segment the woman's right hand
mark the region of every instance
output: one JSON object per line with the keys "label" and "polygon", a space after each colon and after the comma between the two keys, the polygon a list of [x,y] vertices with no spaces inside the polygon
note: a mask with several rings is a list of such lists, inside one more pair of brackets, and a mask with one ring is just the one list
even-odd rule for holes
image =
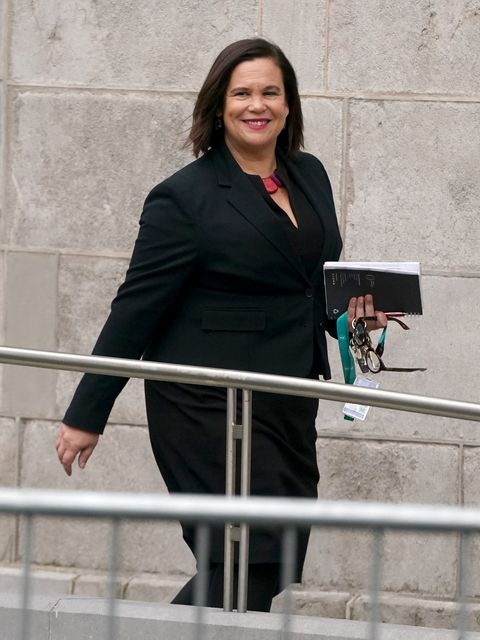
{"label": "woman's right hand", "polygon": [[99,434],[94,433],[75,428],[62,423],[57,433],[56,440],[56,449],[58,458],[68,476],[72,475],[72,466],[78,454],[78,464],[81,469],[84,469],[86,464],[98,442]]}

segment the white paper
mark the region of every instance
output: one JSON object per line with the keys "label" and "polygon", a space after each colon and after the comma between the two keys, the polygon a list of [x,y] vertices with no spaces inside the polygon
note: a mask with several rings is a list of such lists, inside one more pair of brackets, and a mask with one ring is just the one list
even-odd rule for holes
{"label": "white paper", "polygon": [[[343,413],[348,416],[359,420],[364,421],[370,408],[370,406],[352,403],[346,403],[343,408]],[[378,389],[379,383],[369,378],[359,375],[357,375],[355,380],[353,384],[355,386]]]}
{"label": "white paper", "polygon": [[324,269],[341,269],[341,268],[385,271],[421,275],[420,262],[358,262],[350,261],[338,262],[328,261],[324,263]]}

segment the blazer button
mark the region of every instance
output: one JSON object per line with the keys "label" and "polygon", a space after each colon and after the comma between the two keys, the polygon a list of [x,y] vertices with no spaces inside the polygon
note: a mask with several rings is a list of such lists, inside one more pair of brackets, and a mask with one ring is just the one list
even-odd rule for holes
{"label": "blazer button", "polygon": [[305,291],[305,294],[307,298],[312,298],[313,296],[313,290],[311,288],[307,288]]}

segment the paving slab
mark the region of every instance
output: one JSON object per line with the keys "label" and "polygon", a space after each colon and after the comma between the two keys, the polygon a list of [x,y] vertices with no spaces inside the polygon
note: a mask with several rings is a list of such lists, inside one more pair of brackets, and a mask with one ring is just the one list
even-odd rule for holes
{"label": "paving slab", "polygon": [[22,630],[30,631],[34,630],[34,640],[51,640],[50,631],[50,614],[56,602],[56,598],[34,596],[30,599],[29,604],[28,622],[25,626],[25,617],[22,608],[22,602],[18,595],[0,592],[0,627],[2,640],[18,640],[21,636]]}
{"label": "paving slab", "polygon": [[[115,628],[115,637],[119,640],[126,640],[134,636],[140,640],[157,640],[159,632],[165,640],[190,638],[198,621],[198,611],[193,607],[145,604],[117,601],[118,622]],[[206,609],[203,620],[205,624],[203,637],[209,640],[224,640],[226,636],[231,640],[278,640],[286,620],[282,615],[250,612],[246,614],[228,613],[214,609]],[[105,631],[107,607],[104,602],[73,598],[60,601],[56,606],[51,619],[51,640],[64,640],[66,633],[76,633],[72,640]],[[291,640],[364,640],[370,630],[366,622],[325,619],[294,615],[291,619]],[[382,640],[457,640],[456,632],[397,625],[382,625]],[[478,640],[480,634],[471,634],[467,640]]]}
{"label": "paving slab", "polygon": [[140,575],[130,579],[125,591],[125,600],[169,603],[181,589],[190,577],[189,575],[182,578],[147,575]]}
{"label": "paving slab", "polygon": [[[297,615],[314,616],[324,618],[332,618],[345,619],[347,604],[351,598],[351,594],[347,592],[331,592],[308,590],[294,587],[290,590],[290,596],[292,604],[292,611]],[[271,611],[274,613],[282,613],[286,605],[285,592],[283,592],[274,598]]]}
{"label": "paving slab", "polygon": [[[458,603],[439,600],[418,599],[395,594],[382,594],[380,598],[380,614],[382,622],[398,624],[432,627],[444,629],[455,629],[459,624],[459,618],[460,612]],[[371,600],[369,596],[361,596],[355,599],[350,611],[351,619],[358,620],[368,620],[371,607]],[[468,603],[466,607],[467,627],[469,631],[480,631],[480,603]]]}
{"label": "paving slab", "polygon": [[[33,595],[53,597],[58,597],[72,594],[74,581],[78,577],[78,573],[65,571],[56,571],[36,568],[31,571],[31,591]],[[20,594],[23,587],[23,571],[22,567],[0,567],[0,592]]]}
{"label": "paving slab", "polygon": [[[91,574],[87,573],[77,577],[73,585],[73,595],[77,596],[98,597],[108,597],[110,594],[110,588],[111,588],[109,576],[105,574]],[[126,587],[129,581],[129,578],[121,576],[116,577],[116,597],[120,598],[124,597]],[[148,601],[148,598],[143,599]]]}

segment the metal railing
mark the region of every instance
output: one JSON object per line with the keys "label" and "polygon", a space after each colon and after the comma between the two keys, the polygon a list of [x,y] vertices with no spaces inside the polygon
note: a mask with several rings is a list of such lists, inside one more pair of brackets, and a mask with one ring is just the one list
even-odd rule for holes
{"label": "metal railing", "polygon": [[170,364],[146,361],[135,361],[127,359],[73,354],[8,347],[0,347],[0,363],[66,370],[154,380],[159,380],[209,386],[217,386],[323,399],[335,401],[359,403],[384,408],[469,420],[480,421],[480,404],[476,403],[390,391],[371,389],[335,383],[277,375],[261,374],[234,370]]}
{"label": "metal railing", "polygon": [[[236,440],[241,440],[241,496],[245,501],[249,493],[252,401],[252,391],[257,391],[364,404],[380,407],[468,420],[480,421],[480,404],[390,391],[370,389],[314,380],[230,370],[93,356],[89,356],[7,347],[0,347],[0,362],[7,364],[79,371],[116,376],[161,380],[227,388],[227,412],[226,493],[232,501],[235,489],[235,458]],[[270,521],[265,513],[254,516],[248,510],[247,503],[222,501],[209,497],[206,502],[199,502],[198,495],[193,503],[187,499],[176,498],[178,505],[203,505],[205,511],[187,510],[181,513],[170,513],[170,517],[187,521],[192,517],[198,523],[224,522],[225,528],[225,556],[224,609],[231,612],[233,604],[233,571],[234,545],[239,543],[239,576],[237,588],[237,611],[244,612],[247,606],[249,524],[267,521],[289,526],[285,533],[284,553],[290,560],[284,563],[283,585],[293,576],[293,550],[296,541],[293,526],[319,524],[331,526],[323,513],[318,523],[315,519],[321,504],[315,501],[309,506],[303,501],[287,501],[292,519],[286,513],[276,511],[281,503],[272,500],[273,507],[263,503],[261,508],[276,510]],[[135,495],[135,509],[123,514],[102,511],[103,516],[112,517],[117,525],[119,517],[146,517]],[[350,526],[395,527],[395,518],[375,524],[366,522],[364,512],[356,525],[351,518],[343,523]],[[200,528],[198,538],[200,556],[206,559],[205,551],[209,545],[208,528]],[[237,389],[243,390],[242,419],[238,425],[235,419]],[[205,581],[199,578],[196,595],[198,604],[203,603]],[[209,504],[222,504],[221,515],[215,515],[207,508]],[[149,517],[167,518],[166,513],[176,503],[168,502],[169,506],[160,517],[154,508]],[[242,505],[248,511],[230,513],[228,504]],[[204,575],[205,563],[199,561],[199,576]],[[24,513],[42,513],[31,506]],[[89,502],[89,514],[95,513],[94,503]],[[422,528],[435,529],[425,520]],[[465,522],[454,529],[469,528]],[[42,501],[42,494],[35,493],[36,499]],[[29,558],[29,549],[25,549],[25,558]],[[371,638],[376,638],[373,624]],[[468,512],[469,523],[474,512]],[[452,530],[452,526],[448,527],[445,521],[444,529]],[[234,526],[233,522],[241,522],[240,527]],[[114,526],[113,539],[118,535]],[[71,509],[62,513],[72,515]],[[476,531],[479,520],[474,520]],[[459,510],[455,517],[461,519]],[[25,588],[28,597],[27,582]]]}
{"label": "metal railing", "polygon": [[[30,563],[34,516],[108,518],[112,523],[110,573],[109,622],[106,638],[112,640],[116,638],[115,613],[118,604],[115,598],[117,563],[120,547],[118,531],[121,520],[147,519],[164,521],[179,520],[196,525],[201,550],[198,563],[199,571],[204,577],[209,549],[209,526],[232,521],[241,522],[248,526],[281,527],[283,531],[282,566],[282,583],[289,594],[294,568],[295,530],[300,527],[344,527],[373,530],[370,584],[371,600],[368,640],[379,640],[381,632],[379,610],[379,592],[381,587],[383,535],[386,530],[438,532],[457,532],[463,536],[461,563],[463,570],[459,599],[458,626],[458,640],[466,640],[468,631],[467,598],[469,579],[470,534],[480,531],[480,509],[451,506],[413,505],[397,505],[363,502],[332,502],[307,499],[294,499],[189,495],[170,495],[19,489],[0,489],[0,513],[25,516],[27,525],[24,540],[24,562],[21,640],[30,640],[29,607],[31,572]],[[285,640],[293,633],[291,618],[291,600],[287,597],[285,601],[283,623],[278,636]],[[198,606],[195,639],[203,638],[204,624],[202,606]],[[195,604],[204,605],[204,593],[200,587],[195,594]]]}

